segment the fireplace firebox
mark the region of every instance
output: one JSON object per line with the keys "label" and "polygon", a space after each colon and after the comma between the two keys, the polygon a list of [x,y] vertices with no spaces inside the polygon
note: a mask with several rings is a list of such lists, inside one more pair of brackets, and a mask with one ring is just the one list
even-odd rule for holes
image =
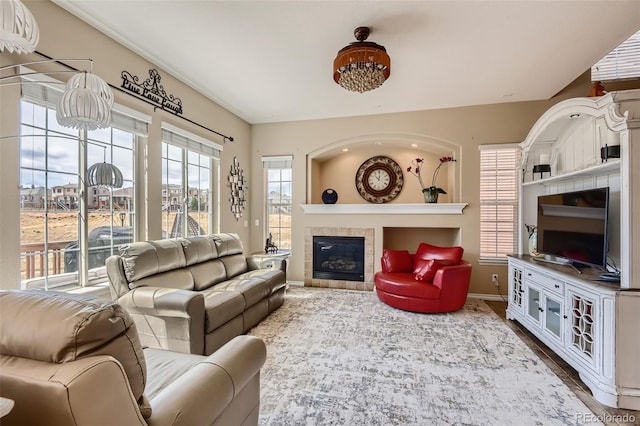
{"label": "fireplace firebox", "polygon": [[364,263],[365,241],[364,237],[326,236],[313,236],[313,278],[320,279],[327,279],[364,282]]}

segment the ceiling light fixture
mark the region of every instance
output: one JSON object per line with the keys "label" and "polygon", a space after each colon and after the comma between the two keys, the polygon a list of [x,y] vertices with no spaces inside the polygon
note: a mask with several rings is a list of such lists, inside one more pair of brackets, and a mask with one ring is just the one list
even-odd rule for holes
{"label": "ceiling light fixture", "polygon": [[339,51],[333,65],[334,75],[333,73],[334,81],[347,90],[353,91],[361,93],[379,88],[389,77],[390,73],[390,58],[384,47],[373,42],[366,41],[370,33],[369,27],[359,27],[354,30],[354,36],[359,41],[351,43]]}
{"label": "ceiling light fixture", "polygon": [[0,3],[0,52],[6,50],[10,53],[17,53],[19,54],[30,53],[34,51],[39,40],[39,29],[35,19],[27,7],[22,4],[19,0],[2,0]]}
{"label": "ceiling light fixture", "polygon": [[93,74],[85,72],[81,72],[69,78],[64,92],[58,101],[56,112],[57,121],[63,126],[78,129],[92,130],[109,127],[111,122],[111,109],[114,103],[114,97],[107,83],[99,77]]}
{"label": "ceiling light fixture", "polygon": [[[93,130],[110,126],[111,118],[111,109],[114,103],[114,97],[107,83],[99,77],[87,71],[76,74],[68,80],[65,90],[58,102],[56,116],[60,125],[76,129]],[[21,54],[34,52],[39,40],[39,29],[35,19],[27,7],[18,0],[0,0],[0,52],[7,52]],[[0,72],[15,66],[50,62],[62,64],[59,60],[47,57],[45,60],[5,66],[0,67]],[[9,76],[0,76],[0,81],[19,77],[24,74],[17,73]],[[69,71],[42,72],[42,74],[52,74]]]}
{"label": "ceiling light fixture", "polygon": [[86,173],[87,185],[91,187],[96,186],[100,186],[110,188],[121,188],[123,184],[123,177],[121,171],[114,165],[106,162],[106,147],[103,146],[104,151],[103,158],[103,163],[97,163],[88,168]]}

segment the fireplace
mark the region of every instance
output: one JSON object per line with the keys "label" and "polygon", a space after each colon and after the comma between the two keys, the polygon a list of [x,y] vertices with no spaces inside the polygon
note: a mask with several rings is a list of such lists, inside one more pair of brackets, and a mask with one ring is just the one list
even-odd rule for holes
{"label": "fireplace", "polygon": [[313,266],[312,277],[315,279],[322,279],[352,281],[357,281],[361,282],[365,281],[365,268],[364,264],[365,244],[365,237],[331,236],[313,236]]}

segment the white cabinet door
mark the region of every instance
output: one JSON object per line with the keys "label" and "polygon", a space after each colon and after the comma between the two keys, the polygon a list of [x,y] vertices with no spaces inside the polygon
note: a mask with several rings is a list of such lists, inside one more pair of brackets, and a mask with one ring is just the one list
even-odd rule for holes
{"label": "white cabinet door", "polygon": [[524,314],[524,266],[516,263],[511,260],[509,262],[509,277],[508,281],[509,309],[513,313],[520,317]]}
{"label": "white cabinet door", "polygon": [[563,340],[563,332],[565,319],[566,317],[564,312],[562,299],[543,292],[543,313],[542,311],[543,319],[543,331],[551,338],[561,344]]}
{"label": "white cabinet door", "polygon": [[567,292],[567,337],[565,346],[567,350],[584,364],[592,369],[597,371],[597,367],[599,359],[599,351],[601,343],[599,339],[601,325],[598,321],[599,316],[599,296],[579,290],[574,287],[568,287]]}

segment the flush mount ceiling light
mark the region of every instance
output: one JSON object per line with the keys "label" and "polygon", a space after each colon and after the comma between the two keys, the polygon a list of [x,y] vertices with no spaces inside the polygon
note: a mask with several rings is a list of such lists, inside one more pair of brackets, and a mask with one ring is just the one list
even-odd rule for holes
{"label": "flush mount ceiling light", "polygon": [[358,41],[350,44],[339,51],[333,65],[334,75],[334,81],[347,90],[353,91],[361,93],[375,89],[381,86],[388,78],[390,74],[390,58],[384,47],[373,42],[366,41],[370,33],[369,27],[359,27],[354,30],[354,36]]}
{"label": "flush mount ceiling light", "polygon": [[96,75],[84,71],[71,77],[66,84],[66,88],[58,102],[56,113],[57,120],[62,126],[80,129],[93,130],[110,126],[111,118],[111,109],[114,103],[113,93],[106,82]]}
{"label": "flush mount ceiling light", "polygon": [[6,50],[10,53],[17,53],[19,54],[30,53],[34,51],[39,39],[39,29],[34,17],[29,10],[18,0],[2,0],[0,3],[0,53]]}

